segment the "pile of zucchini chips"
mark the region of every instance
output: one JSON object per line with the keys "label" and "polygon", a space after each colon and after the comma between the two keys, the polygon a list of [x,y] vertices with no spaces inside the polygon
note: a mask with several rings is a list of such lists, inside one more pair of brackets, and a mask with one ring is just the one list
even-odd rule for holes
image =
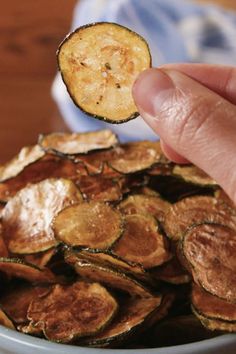
{"label": "pile of zucchini chips", "polygon": [[[162,153],[159,142],[141,141],[121,144],[110,129],[84,133],[53,133],[39,136],[37,145],[24,147],[12,160],[0,167],[0,324],[29,335],[45,338],[51,341],[82,346],[118,348],[144,348],[170,346],[197,341],[236,330],[236,209],[231,201],[214,181],[202,171],[192,165],[181,166],[168,161]],[[131,93],[132,85],[140,72],[151,66],[151,58],[148,46],[144,39],[137,34],[117,24],[97,23],[79,28],[64,40],[58,49],[58,62],[63,79],[74,102],[89,115],[113,123],[120,123],[135,118],[138,114]]]}
{"label": "pile of zucchini chips", "polygon": [[172,163],[163,156],[159,142],[142,141],[120,144],[110,129],[86,133],[55,133],[40,136],[37,145],[22,148],[18,155],[0,168],[1,231],[0,246],[0,267],[1,275],[0,318],[1,324],[18,331],[60,343],[69,343],[82,346],[125,348],[143,348],[180,344],[212,337],[224,332],[234,332],[236,328],[236,265],[235,261],[236,239],[236,211],[232,203],[216,183],[193,165],[181,166]]}

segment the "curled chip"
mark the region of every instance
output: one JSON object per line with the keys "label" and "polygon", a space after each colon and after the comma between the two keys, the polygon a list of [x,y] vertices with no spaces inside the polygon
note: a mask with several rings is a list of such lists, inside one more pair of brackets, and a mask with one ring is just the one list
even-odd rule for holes
{"label": "curled chip", "polygon": [[151,268],[162,264],[169,260],[172,256],[168,249],[168,241],[160,231],[158,225],[156,221],[152,216],[148,215],[135,214],[133,215],[127,215],[125,218],[125,228],[124,232],[122,236],[113,247],[113,252],[125,260],[133,262],[140,264],[145,268]]}
{"label": "curled chip", "polygon": [[12,321],[2,309],[0,307],[0,325],[2,325],[6,327],[11,329],[15,329],[15,327]]}
{"label": "curled chip", "polygon": [[8,248],[12,253],[21,254],[37,253],[51,248],[57,244],[51,226],[52,219],[58,212],[68,205],[81,201],[82,197],[78,189],[72,181],[64,179],[55,179],[51,178],[34,185],[28,185],[17,193],[14,197],[9,200],[2,213],[2,219],[4,231],[4,237],[7,244]]}
{"label": "curled chip", "polygon": [[44,283],[52,283],[56,281],[56,279],[54,275],[49,269],[45,268],[40,268],[32,264],[27,263],[20,259],[14,258],[8,258],[0,257],[0,271],[1,271],[11,276],[19,278],[22,278],[31,282]]}
{"label": "curled chip", "polygon": [[111,246],[121,235],[123,231],[123,220],[120,212],[107,204],[102,202],[90,201],[92,202],[85,202],[65,208],[55,218],[53,222],[53,228],[56,238],[68,245],[73,246],[81,246],[100,249],[105,249]]}
{"label": "curled chip", "polygon": [[62,154],[68,155],[85,154],[93,150],[107,149],[117,144],[118,142],[116,135],[109,130],[101,130],[99,131],[83,133],[54,133],[46,135],[40,135],[39,140],[39,145],[46,151]]}
{"label": "curled chip", "polygon": [[133,296],[134,295],[142,297],[149,297],[153,295],[150,290],[140,282],[136,280],[131,276],[120,271],[98,264],[93,263],[86,260],[80,260],[76,257],[67,257],[66,262],[74,267],[77,273],[81,275],[83,278],[98,282],[105,284],[111,288],[119,289],[128,293]]}
{"label": "curled chip", "polygon": [[0,166],[0,182],[2,182],[10,178],[17,176],[25,167],[41,158],[45,155],[44,151],[41,149],[39,145],[33,145],[35,146],[31,146],[23,147],[20,151],[18,155],[14,157],[14,158],[4,165]]}
{"label": "curled chip", "polygon": [[211,185],[213,186],[218,184],[209,176],[203,171],[197,167],[193,165],[175,165],[173,169],[172,174],[182,178],[187,182],[204,186],[208,186]]}
{"label": "curled chip", "polygon": [[42,298],[34,300],[30,305],[28,311],[28,317],[32,326],[41,330],[47,338],[53,341],[65,343],[70,342],[79,337],[83,337],[97,333],[107,326],[116,313],[118,308],[117,302],[104,287],[97,283],[88,283],[80,281],[68,286],[56,285],[50,293]]}
{"label": "curled chip", "polygon": [[190,228],[186,233],[182,241],[182,252],[187,262],[195,282],[201,286],[210,293],[221,298],[233,303],[236,303],[236,260],[235,256],[236,252],[236,231],[233,230],[226,226],[214,224],[202,224]]}
{"label": "curled chip", "polygon": [[110,347],[115,344],[117,345],[119,342],[123,342],[129,338],[130,336],[134,336],[135,332],[140,333],[140,330],[144,330],[148,328],[153,318],[158,312],[163,299],[161,295],[160,296],[145,298],[134,298],[126,299],[121,305],[117,316],[109,326],[103,331],[99,334],[93,337],[86,340],[86,342],[90,345],[98,347]]}
{"label": "curled chip", "polygon": [[120,210],[125,214],[129,215],[136,214],[149,214],[155,217],[158,221],[163,221],[165,215],[170,206],[170,203],[157,196],[149,195],[138,194],[134,195],[129,196],[119,204],[119,210]]}
{"label": "curled chip", "polygon": [[165,217],[164,228],[166,233],[168,237],[174,240],[178,240],[181,239],[188,227],[195,224],[206,222],[212,222],[230,226],[231,227],[236,230],[236,214],[235,210],[231,208],[225,203],[221,203],[215,198],[208,196],[194,196],[185,198],[174,204],[170,207],[168,212]]}
{"label": "curled chip", "polygon": [[122,123],[138,116],[137,109],[133,100],[131,91],[134,82],[140,73],[151,66],[151,57],[148,45],[144,39],[136,33],[120,25],[113,23],[100,22],[82,26],[65,38],[58,50],[58,63],[61,74],[68,91],[75,104],[86,113],[96,118],[112,123]]}
{"label": "curled chip", "polygon": [[113,150],[111,158],[108,162],[109,164],[114,170],[124,174],[128,174],[145,170],[161,160],[162,154],[160,148],[159,142],[140,141],[142,142],[133,142],[124,144],[117,147]]}
{"label": "curled chip", "polygon": [[209,328],[211,330],[216,330],[232,332],[236,332],[236,304],[230,303],[210,294],[200,287],[194,284],[193,286],[191,297],[193,311],[205,327]]}

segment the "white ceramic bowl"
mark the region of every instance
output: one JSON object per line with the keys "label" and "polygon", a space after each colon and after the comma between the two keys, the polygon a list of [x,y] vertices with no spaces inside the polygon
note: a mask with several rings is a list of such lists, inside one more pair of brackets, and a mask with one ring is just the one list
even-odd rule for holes
{"label": "white ceramic bowl", "polygon": [[47,341],[43,339],[35,338],[6,328],[0,325],[0,354],[118,354],[116,353],[123,354],[236,354],[236,335],[223,335],[215,338],[189,344],[163,348],[144,349],[114,350],[116,349],[98,349],[84,348],[76,346],[58,344]]}

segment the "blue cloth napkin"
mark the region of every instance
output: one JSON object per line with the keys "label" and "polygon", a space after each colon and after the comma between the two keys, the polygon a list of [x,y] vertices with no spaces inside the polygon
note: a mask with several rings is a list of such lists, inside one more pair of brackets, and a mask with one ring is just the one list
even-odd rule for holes
{"label": "blue cloth napkin", "polygon": [[[219,7],[211,5],[200,5],[191,1],[183,0],[81,0],[75,9],[72,30],[79,26],[92,22],[101,21],[117,22],[132,29],[140,34],[148,41],[151,51],[154,66],[172,62],[196,62],[235,65],[236,61],[236,13],[224,10]],[[74,131],[84,131],[100,129],[108,127],[117,133],[122,141],[144,139],[155,139],[156,137],[149,127],[139,118],[121,125],[110,125],[87,116],[78,109],[72,102],[59,75],[58,74],[53,83],[52,93],[67,124]]]}

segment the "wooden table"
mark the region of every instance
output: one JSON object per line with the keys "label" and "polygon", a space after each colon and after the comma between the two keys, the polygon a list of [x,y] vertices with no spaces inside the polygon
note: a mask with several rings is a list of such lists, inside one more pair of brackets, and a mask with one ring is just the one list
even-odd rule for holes
{"label": "wooden table", "polygon": [[[0,163],[4,162],[16,153],[21,147],[35,142],[39,133],[66,129],[62,119],[50,95],[51,83],[56,71],[56,61],[55,52],[60,41],[69,30],[73,8],[77,0],[13,0],[9,1],[2,1],[1,6],[0,33],[0,110],[1,114],[0,123]],[[236,0],[219,0],[213,2],[223,4],[236,9]]]}

